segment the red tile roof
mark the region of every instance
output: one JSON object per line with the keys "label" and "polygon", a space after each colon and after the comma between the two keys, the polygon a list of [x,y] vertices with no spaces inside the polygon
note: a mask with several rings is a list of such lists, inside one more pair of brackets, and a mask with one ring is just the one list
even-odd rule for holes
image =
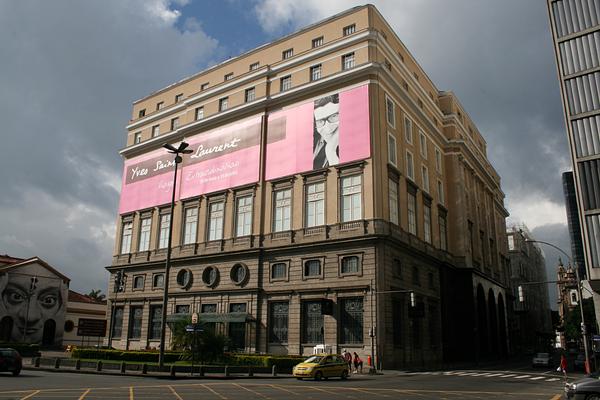
{"label": "red tile roof", "polygon": [[102,301],[96,300],[86,295],[76,292],[72,290],[69,290],[68,299],[69,302],[89,303],[98,304],[107,304],[106,300]]}

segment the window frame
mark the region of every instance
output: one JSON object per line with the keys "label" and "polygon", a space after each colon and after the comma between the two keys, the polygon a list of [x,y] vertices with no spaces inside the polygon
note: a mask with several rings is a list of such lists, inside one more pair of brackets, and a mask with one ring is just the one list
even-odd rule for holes
{"label": "window frame", "polygon": [[[235,201],[235,237],[243,237],[252,235],[253,227],[254,196],[250,193],[251,194],[244,194],[236,196]],[[249,199],[251,203],[242,205],[242,207],[250,207],[249,212],[242,212],[242,215],[244,219],[243,228],[241,234],[239,229],[240,227],[240,201]],[[250,223],[246,224],[246,218],[248,213],[249,213],[249,222]],[[246,226],[248,226],[248,231],[246,231]]]}
{"label": "window frame", "polygon": [[285,60],[290,58],[293,57],[294,52],[293,48],[289,48],[282,51],[282,60]]}
{"label": "window frame", "polygon": [[418,233],[417,210],[417,202],[416,191],[414,191],[409,188],[407,191],[407,212],[408,232],[411,234],[416,236]]}
{"label": "window frame", "polygon": [[[362,276],[363,272],[363,253],[349,253],[347,254],[342,254],[338,255],[338,277],[353,276]],[[356,271],[350,271],[344,272],[344,260],[352,258],[356,258],[357,265],[356,267]]]}
{"label": "window frame", "polygon": [[[273,233],[289,231],[292,229],[293,223],[292,219],[293,217],[292,213],[293,201],[293,190],[291,186],[289,187],[285,187],[273,190],[272,223],[272,231]],[[281,229],[277,229],[278,221],[277,214],[280,209],[282,210],[281,215]],[[289,196],[281,199],[277,200],[277,195],[284,192],[289,192]],[[281,206],[282,207],[278,206],[277,201],[288,200],[289,204]],[[285,212],[286,208],[288,211],[288,218],[285,217]],[[288,221],[287,228],[285,222],[287,218]]]}
{"label": "window frame", "polygon": [[412,181],[415,182],[414,158],[414,157],[411,151],[407,150],[406,150],[405,154],[406,164],[406,177]]}
{"label": "window frame", "polygon": [[388,162],[392,165],[397,168],[398,167],[397,146],[397,142],[395,137],[392,133],[388,131],[387,137],[388,153]]}
{"label": "window frame", "polygon": [[[364,296],[350,296],[348,297],[342,297],[338,298],[338,302],[340,317],[340,343],[344,345],[360,345],[364,343],[364,326],[365,314],[364,310],[365,304],[365,300]],[[361,316],[360,321],[356,318],[357,312],[352,315],[349,314],[346,309],[346,303],[359,300],[361,304],[360,315]],[[348,324],[352,328],[356,329],[358,330],[352,333],[346,331]],[[350,336],[356,338],[353,340],[348,340]],[[351,323],[355,321],[355,325]],[[354,325],[358,327],[357,329]]]}
{"label": "window frame", "polygon": [[[216,199],[208,202],[207,213],[207,230],[206,237],[208,242],[214,241],[223,240],[224,236],[225,210],[225,199]],[[222,205],[222,210],[214,210],[215,214],[221,211],[221,216],[213,217],[213,213],[212,206]],[[213,229],[213,222],[218,222],[220,218],[220,226],[218,227],[214,225],[215,236],[213,237],[211,232]],[[220,235],[215,235],[219,232],[220,230]]]}
{"label": "window frame", "polygon": [[[152,289],[158,290],[159,289],[164,289],[164,273],[162,272],[156,272],[158,273],[153,273],[152,278]],[[160,285],[158,285],[156,281],[159,277],[162,277],[162,284]]]}
{"label": "window frame", "polygon": [[410,144],[413,144],[413,122],[411,118],[406,115],[404,117],[404,131],[405,141]]}
{"label": "window frame", "polygon": [[[131,217],[127,219],[123,219],[121,227],[120,250],[121,250],[120,254],[131,254],[131,250],[133,234],[133,220]],[[127,251],[124,251],[127,243]],[[126,235],[126,231],[129,233]],[[125,241],[125,237],[127,240]]]}
{"label": "window frame", "polygon": [[[326,225],[326,180],[316,180],[305,183],[304,188],[304,228],[311,228]],[[314,213],[314,224],[309,223],[310,221],[310,215],[309,210],[311,205],[314,205],[315,212]],[[311,187],[317,187],[318,185],[322,185],[322,191],[317,192],[316,189],[313,193],[309,193]],[[318,204],[321,203],[322,215],[322,223],[318,224],[319,220]],[[315,197],[322,197],[321,199],[313,200],[308,200],[311,195]]]}
{"label": "window frame", "polygon": [[356,24],[354,23],[343,27],[342,34],[343,32],[343,36],[348,36],[356,32]]}
{"label": "window frame", "polygon": [[355,52],[351,52],[341,56],[341,60],[342,70],[343,71],[349,70],[355,68],[356,64],[355,57]]}
{"label": "window frame", "polygon": [[249,65],[249,71],[251,71],[258,70],[260,67],[260,62],[254,62]]}
{"label": "window frame", "polygon": [[[289,334],[290,302],[286,300],[274,300],[268,302],[268,325],[269,327],[268,332],[268,344],[280,344],[284,345],[288,343],[289,339]],[[283,313],[274,313],[274,306],[279,304],[287,304],[287,313],[283,319],[281,320],[285,320],[285,328],[284,330],[285,334],[285,338],[280,338],[276,335],[274,329],[275,325],[275,318],[272,317],[275,315],[279,315],[283,316]]]}
{"label": "window frame", "polygon": [[[325,261],[324,257],[310,257],[308,258],[302,258],[302,280],[319,279],[324,279],[324,271],[325,267],[324,262]],[[315,261],[319,263],[319,274],[314,274],[308,275],[306,274],[307,270],[307,263],[311,262]]]}
{"label": "window frame", "polygon": [[[170,229],[171,217],[170,210],[162,210],[159,214],[157,238],[157,250],[167,249],[169,244]],[[165,222],[168,226],[162,226]]]}
{"label": "window frame", "polygon": [[[279,261],[276,261],[270,262],[269,267],[269,282],[276,282],[289,281],[289,270],[290,262],[289,260],[281,261],[277,260]],[[284,265],[284,276],[282,277],[273,277],[274,266],[279,264]]]}
{"label": "window frame", "polygon": [[[162,304],[151,304],[149,307],[148,330],[147,336],[148,340],[156,340],[160,339],[161,334]],[[157,313],[156,310],[160,310],[160,315],[157,321],[155,319]]]}
{"label": "window frame", "polygon": [[[386,119],[387,123],[393,128],[395,128],[396,127],[395,122],[395,109],[396,107],[395,103],[390,96],[386,93],[385,96],[385,101]],[[389,106],[391,103],[391,114]]]}
{"label": "window frame", "polygon": [[[184,205],[182,214],[183,220],[183,231],[181,236],[182,244],[183,246],[187,245],[191,245],[196,243],[198,238],[198,232],[199,212],[197,204],[187,205],[189,206]],[[194,211],[196,215],[188,215],[188,211]],[[195,221],[190,221],[188,220],[190,217],[195,218]],[[187,229],[193,226],[192,230]]]}
{"label": "window frame", "polygon": [[[143,319],[143,315],[144,305],[131,305],[129,308],[129,315],[128,334],[127,338],[130,340],[141,340],[142,333]],[[136,317],[136,311],[140,309],[139,318]],[[137,334],[134,336],[134,332]]]}
{"label": "window frame", "polygon": [[[137,274],[133,276],[132,283],[132,291],[143,291],[145,287],[145,274]],[[141,282],[141,286],[139,287],[136,286],[136,282],[138,281],[138,278]]]}
{"label": "window frame", "polygon": [[245,103],[248,103],[254,101],[256,98],[255,87],[253,87],[245,89],[244,96]]}
{"label": "window frame", "polygon": [[292,80],[291,75],[287,75],[280,78],[280,92],[282,92],[289,91],[292,87]]}
{"label": "window frame", "polygon": [[419,135],[420,155],[421,155],[423,159],[427,160],[428,159],[427,148],[427,138],[424,132],[420,129],[419,130]]}
{"label": "window frame", "polygon": [[429,171],[428,167],[424,164],[422,164],[421,167],[421,172],[422,188],[424,192],[430,193],[430,180]]}
{"label": "window frame", "polygon": [[313,82],[322,79],[322,64],[321,63],[310,66],[309,71],[310,81]]}
{"label": "window frame", "polygon": [[141,131],[139,132],[134,133],[134,144],[138,144],[141,143],[142,139],[142,133]]}
{"label": "window frame", "polygon": [[442,153],[440,149],[436,146],[435,147],[435,157],[436,171],[441,174],[442,174]]}
{"label": "window frame", "polygon": [[175,117],[171,119],[171,131],[174,131],[179,128],[179,121],[180,121],[179,117]]}
{"label": "window frame", "polygon": [[152,126],[151,130],[151,134],[152,138],[158,137],[160,134],[160,124],[159,124]]}
{"label": "window frame", "polygon": [[432,244],[432,211],[430,202],[424,200],[423,205],[423,221],[424,241],[429,244]]}
{"label": "window frame", "polygon": [[324,42],[324,36],[322,36],[312,39],[311,43],[312,49],[323,46]]}
{"label": "window frame", "polygon": [[219,99],[218,108],[219,112],[223,112],[229,109],[229,107],[228,103],[229,97],[227,96]]}
{"label": "window frame", "polygon": [[[340,176],[339,183],[339,200],[340,204],[339,211],[340,209],[339,221],[342,223],[357,221],[363,219],[364,209],[363,211],[364,202],[362,197],[364,192],[363,187],[363,175],[361,171],[360,173],[353,173]],[[360,178],[360,192],[354,193],[344,194],[344,182],[348,179],[352,179],[357,177]],[[355,208],[356,208],[352,201],[355,195],[360,204],[358,208],[360,209],[358,217],[354,215]],[[350,202],[350,206],[349,210],[352,215],[347,220],[345,216],[345,203],[349,200]],[[346,188],[352,188],[358,185],[350,183],[352,184]]]}
{"label": "window frame", "polygon": [[[390,222],[398,226],[400,225],[399,210],[400,212],[399,203],[399,185],[398,181],[390,177],[388,180],[388,196],[389,218]],[[394,187],[395,193],[395,202],[392,195],[393,194],[391,188]],[[394,210],[396,212],[391,212]],[[392,217],[395,215],[395,218]]]}
{"label": "window frame", "polygon": [[[149,251],[150,247],[152,231],[152,214],[148,215],[144,215],[140,217],[139,228],[138,246],[137,251],[142,252]],[[148,222],[147,226],[143,225],[147,220]],[[146,245],[143,247],[144,243]]]}

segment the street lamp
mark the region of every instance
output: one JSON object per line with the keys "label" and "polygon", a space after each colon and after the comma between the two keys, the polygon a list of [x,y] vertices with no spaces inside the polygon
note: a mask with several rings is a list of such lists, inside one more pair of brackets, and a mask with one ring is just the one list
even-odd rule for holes
{"label": "street lamp", "polygon": [[532,243],[541,243],[549,246],[557,250],[566,256],[569,261],[569,265],[574,265],[576,279],[577,285],[577,289],[580,302],[580,308],[582,327],[582,333],[584,345],[585,359],[585,365],[586,373],[590,374],[589,355],[587,339],[587,331],[585,323],[585,319],[584,315],[583,306],[582,287],[580,278],[578,265],[576,263],[574,264],[570,256],[564,251],[560,248],[553,244],[543,241],[526,238],[525,241]]}
{"label": "street lamp", "polygon": [[171,250],[173,224],[173,220],[177,179],[177,174],[178,164],[182,162],[181,154],[189,154],[193,152],[191,149],[186,148],[190,145],[184,141],[179,144],[178,148],[176,148],[170,144],[166,143],[162,147],[168,150],[168,152],[175,155],[174,160],[175,165],[174,172],[172,196],[170,212],[169,231],[167,249],[167,254],[165,266],[163,285],[164,287],[161,324],[161,328],[159,352],[159,369],[163,368],[164,362],[165,332],[166,332],[166,321],[168,297],[168,291]]}
{"label": "street lamp", "polygon": [[115,273],[114,288],[115,296],[111,303],[111,317],[109,327],[109,332],[108,347],[112,349],[113,332],[115,319],[116,305],[117,301],[118,293],[124,291],[124,287],[127,277],[124,270],[120,270]]}

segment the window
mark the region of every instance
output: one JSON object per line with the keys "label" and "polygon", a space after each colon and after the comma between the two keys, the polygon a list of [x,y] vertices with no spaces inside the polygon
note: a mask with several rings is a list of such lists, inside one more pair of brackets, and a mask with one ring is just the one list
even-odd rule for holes
{"label": "window", "polygon": [[308,260],[304,262],[304,276],[307,277],[312,277],[321,276],[321,261],[319,260]]}
{"label": "window", "polygon": [[164,287],[164,274],[155,274],[153,277],[153,288],[160,288]]}
{"label": "window", "polygon": [[412,143],[412,121],[407,117],[405,117],[404,122],[405,139],[407,143]]}
{"label": "window", "polygon": [[151,223],[152,220],[151,217],[146,217],[141,219],[140,224],[140,235],[139,242],[138,251],[148,251],[150,243]]}
{"label": "window", "polygon": [[324,334],[323,316],[321,313],[321,300],[316,301],[307,301],[302,303],[302,343],[323,343],[323,332]]}
{"label": "window", "polygon": [[195,120],[200,120],[204,118],[204,108],[202,107],[197,107],[195,110]]}
{"label": "window", "polygon": [[256,62],[251,64],[250,63],[249,70],[252,71],[259,69],[260,64],[259,62]]}
{"label": "window", "polygon": [[289,304],[288,302],[271,302],[269,305],[269,343],[287,343],[288,339],[288,326]]}
{"label": "window", "polygon": [[152,127],[152,136],[153,138],[159,136],[160,132],[160,125],[156,125]]}
{"label": "window", "polygon": [[443,250],[447,250],[447,229],[446,214],[440,211],[439,214],[438,218],[440,234],[440,248]]}
{"label": "window", "polygon": [[306,185],[306,227],[320,226],[324,224],[325,186],[324,182],[317,183]]}
{"label": "window", "polygon": [[508,235],[508,249],[511,250],[515,250],[514,236],[510,235],[509,237]]}
{"label": "window", "polygon": [[219,111],[224,111],[228,109],[228,97],[224,97],[226,98],[221,98],[219,101]]}
{"label": "window", "polygon": [[158,102],[156,106],[156,110],[160,110],[164,108],[164,102],[160,101],[162,102]]}
{"label": "window", "polygon": [[139,109],[138,116],[140,118],[144,117],[146,113],[146,109],[141,109],[140,111]]}
{"label": "window", "polygon": [[290,49],[284,50],[282,53],[282,59],[287,59],[292,57],[293,55],[293,50],[291,47]]}
{"label": "window", "polygon": [[390,179],[388,180],[389,190],[388,196],[389,200],[389,204],[390,222],[397,225],[399,224],[398,211],[398,183],[394,180]]}
{"label": "window", "polygon": [[177,103],[181,102],[183,98],[183,94],[177,94],[175,97],[175,103]]}
{"label": "window", "polygon": [[198,209],[195,207],[190,207],[185,209],[184,214],[184,227],[183,238],[184,236],[183,245],[196,243],[197,228],[198,216]]}
{"label": "window", "polygon": [[124,311],[123,307],[115,307],[114,312],[113,324],[112,329],[112,337],[115,338],[120,338],[122,334],[123,315]]}
{"label": "window", "polygon": [[[229,322],[229,327],[228,332],[231,345],[231,348],[236,349],[245,349],[246,333],[246,322]],[[231,303],[229,307],[229,313],[245,313],[247,309],[246,303]]]}
{"label": "window", "polygon": [[224,81],[228,81],[233,79],[234,74],[233,73],[229,73],[225,75],[224,76]]}
{"label": "window", "polygon": [[208,241],[219,240],[223,238],[224,207],[224,202],[214,202],[209,205],[209,234]]}
{"label": "window", "polygon": [[209,84],[208,82],[201,84],[200,89],[200,91],[204,91],[208,88]]}
{"label": "window", "polygon": [[143,289],[144,287],[144,276],[142,275],[134,276],[133,287],[134,290],[139,289]]}
{"label": "window", "polygon": [[417,266],[413,266],[412,269],[412,283],[415,285],[420,286],[420,277],[419,270]]}
{"label": "window", "polygon": [[406,176],[412,180],[415,181],[414,170],[413,156],[411,152],[407,151],[406,152]]}
{"label": "window", "polygon": [[319,47],[323,45],[323,36],[316,38],[312,40],[312,48],[314,48]]}
{"label": "window", "polygon": [[178,129],[179,125],[179,118],[175,118],[171,119],[171,131]]}
{"label": "window", "polygon": [[216,313],[217,311],[217,305],[215,304],[202,304],[201,309],[201,313]]}
{"label": "window", "polygon": [[291,77],[289,74],[288,76],[282,77],[280,80],[280,91],[282,92],[290,89],[292,85],[291,78]]}
{"label": "window", "polygon": [[385,99],[386,101],[386,117],[387,121],[390,126],[395,127],[395,105],[393,101],[386,95]]}
{"label": "window", "polygon": [[178,271],[176,277],[176,282],[178,286],[185,289],[189,288],[190,283],[191,285],[192,279],[192,271],[186,268],[183,268]]}
{"label": "window", "polygon": [[171,219],[170,214],[161,214],[160,217],[159,236],[158,241],[159,243],[158,248],[161,249],[168,247],[169,236],[170,220]]}
{"label": "window", "polygon": [[415,235],[417,234],[416,211],[416,197],[415,193],[409,190],[407,198],[408,218],[408,225],[409,233]]}
{"label": "window", "polygon": [[132,307],[130,309],[129,334],[129,339],[141,339],[141,332],[143,312],[143,307],[139,306]]}
{"label": "window", "polygon": [[317,64],[319,65],[311,66],[310,69],[310,79],[311,81],[315,81],[321,79],[322,75],[322,68],[321,64]]}
{"label": "window", "polygon": [[189,314],[190,310],[190,305],[176,305],[175,308],[175,313],[178,314]]}
{"label": "window", "polygon": [[142,138],[141,132],[138,132],[134,134],[134,144],[137,144],[141,142]]}
{"label": "window", "polygon": [[274,220],[273,231],[278,232],[290,230],[291,224],[291,189],[287,189],[283,190],[275,191],[274,197],[275,199]]}
{"label": "window", "polygon": [[240,197],[236,199],[236,236],[246,236],[251,235],[252,225],[252,216],[253,198],[250,194],[249,196]]}
{"label": "window", "polygon": [[362,193],[362,179],[361,175],[342,177],[341,182],[342,189],[341,192],[342,200],[341,198],[342,222],[346,222],[361,219],[362,215],[361,195]]}
{"label": "window", "polygon": [[428,168],[424,165],[422,165],[422,170],[421,168],[422,176],[422,186],[424,191],[429,193],[430,191],[429,175]]}
{"label": "window", "polygon": [[355,65],[355,57],[354,53],[348,53],[350,54],[343,55],[342,58],[342,70],[347,70],[353,68]]}
{"label": "window", "polygon": [[388,162],[394,166],[397,166],[397,155],[396,140],[394,136],[390,133],[388,131]]}
{"label": "window", "polygon": [[355,23],[351,25],[347,26],[343,28],[343,36],[347,36],[354,33],[356,29]]}
{"label": "window", "polygon": [[438,180],[437,183],[438,191],[438,195],[440,204],[445,204],[445,200],[444,193],[443,185],[442,181]]}
{"label": "window", "polygon": [[359,344],[363,343],[363,297],[356,297],[354,298],[346,298],[340,299],[341,319],[341,343],[346,344]]}
{"label": "window", "polygon": [[425,159],[427,159],[427,143],[425,134],[421,131],[419,131],[420,152],[421,156]]}
{"label": "window", "polygon": [[281,263],[275,263],[271,265],[271,278],[272,280],[281,279],[285,279],[287,276],[287,263],[283,263],[279,262]]}
{"label": "window", "polygon": [[121,241],[121,254],[125,254],[130,253],[131,249],[132,231],[133,222],[124,222],[122,226]]}
{"label": "window", "polygon": [[155,305],[150,307],[150,317],[149,326],[148,339],[159,339],[161,335],[162,305]]}
{"label": "window", "polygon": [[442,173],[442,156],[441,151],[437,148],[435,148],[435,153],[436,167],[436,171],[440,173]]}
{"label": "window", "polygon": [[247,103],[255,100],[255,88],[253,87],[245,90],[245,102]]}
{"label": "window", "polygon": [[424,204],[423,208],[424,224],[424,238],[425,242],[430,243],[432,242],[431,233],[431,206],[428,204]]}
{"label": "window", "polygon": [[360,272],[360,260],[358,256],[347,256],[342,258],[341,269],[341,273],[344,274],[355,274]]}

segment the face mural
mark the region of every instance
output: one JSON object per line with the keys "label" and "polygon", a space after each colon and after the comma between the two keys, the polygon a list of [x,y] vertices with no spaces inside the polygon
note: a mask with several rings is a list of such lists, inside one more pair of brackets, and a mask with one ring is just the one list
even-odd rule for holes
{"label": "face mural", "polygon": [[313,143],[313,169],[318,169],[339,164],[339,95],[336,94],[318,99],[314,102],[314,120]]}
{"label": "face mural", "polygon": [[66,286],[61,279],[25,274],[10,273],[0,275],[0,317],[2,321],[4,335],[9,336],[9,340],[13,342],[19,342],[36,343],[50,345],[55,344],[57,337],[62,336],[62,326],[66,304]]}

